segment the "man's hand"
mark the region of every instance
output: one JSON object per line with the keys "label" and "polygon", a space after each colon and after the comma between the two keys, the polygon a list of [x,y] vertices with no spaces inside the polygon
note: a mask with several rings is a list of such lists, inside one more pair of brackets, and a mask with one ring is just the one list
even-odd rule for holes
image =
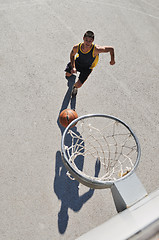
{"label": "man's hand", "polygon": [[77,71],[75,67],[71,70],[72,75],[73,73],[77,73]]}
{"label": "man's hand", "polygon": [[110,65],[114,65],[115,63],[114,59],[113,61],[112,59],[110,62]]}

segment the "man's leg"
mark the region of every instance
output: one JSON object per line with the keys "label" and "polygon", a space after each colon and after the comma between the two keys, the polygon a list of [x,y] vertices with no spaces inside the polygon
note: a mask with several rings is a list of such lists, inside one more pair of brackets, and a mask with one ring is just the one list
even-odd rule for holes
{"label": "man's leg", "polygon": [[76,96],[78,91],[78,87],[79,89],[82,85],[81,81],[78,79],[78,80],[74,85],[72,89],[72,94],[71,92],[72,98]]}
{"label": "man's leg", "polygon": [[78,79],[78,80],[74,85],[74,87],[79,88],[84,84],[80,81],[80,79]]}
{"label": "man's leg", "polygon": [[80,72],[79,79],[78,80],[74,85],[72,91],[72,98],[76,96],[77,94],[78,88],[80,88],[87,79],[90,74],[92,71],[91,69],[87,69],[85,70]]}

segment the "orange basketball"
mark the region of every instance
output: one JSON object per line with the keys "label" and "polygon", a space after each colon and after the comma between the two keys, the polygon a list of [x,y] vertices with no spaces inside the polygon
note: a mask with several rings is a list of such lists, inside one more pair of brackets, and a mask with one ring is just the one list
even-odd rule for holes
{"label": "orange basketball", "polygon": [[69,109],[64,109],[60,114],[59,119],[60,123],[63,127],[67,127],[74,119],[78,118],[78,116],[75,110]]}

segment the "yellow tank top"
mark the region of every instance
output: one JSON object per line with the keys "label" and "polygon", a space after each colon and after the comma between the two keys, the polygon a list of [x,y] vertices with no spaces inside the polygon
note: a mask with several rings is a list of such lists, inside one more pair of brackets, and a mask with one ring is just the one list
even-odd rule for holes
{"label": "yellow tank top", "polygon": [[81,43],[78,45],[78,49],[76,57],[76,63],[80,65],[78,66],[84,67],[82,68],[87,68],[92,69],[97,65],[99,57],[99,55],[98,55],[94,57],[94,52],[95,46],[93,43],[91,48],[88,52],[84,53],[81,48],[82,43]]}

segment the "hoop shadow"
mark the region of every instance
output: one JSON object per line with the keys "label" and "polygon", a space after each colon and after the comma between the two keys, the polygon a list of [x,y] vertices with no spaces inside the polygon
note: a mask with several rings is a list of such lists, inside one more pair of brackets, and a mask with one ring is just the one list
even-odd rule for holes
{"label": "hoop shadow", "polygon": [[[61,200],[61,207],[58,214],[58,227],[60,234],[64,234],[67,228],[69,218],[68,211],[69,208],[73,210],[74,212],[78,212],[82,207],[92,196],[94,192],[94,189],[89,189],[87,192],[80,196],[79,193],[79,182],[75,180],[72,181],[67,175],[66,176],[67,171],[62,161],[61,152],[58,150],[56,153],[55,177],[54,180],[54,191],[56,194],[59,200]],[[67,108],[70,100],[71,93],[72,87],[75,81],[75,75],[71,80],[69,77],[68,85],[68,89],[66,93],[61,107],[60,112],[66,108]],[[76,161],[76,165],[81,171],[83,168],[84,157],[80,156]],[[61,135],[62,135],[65,128],[61,126],[59,122],[59,118],[58,117],[57,122],[57,123],[61,131]],[[72,99],[71,103],[71,107],[75,109],[76,101],[76,99]],[[67,145],[71,144],[71,135],[66,138],[67,144],[66,142]],[[95,168],[95,174],[97,177],[99,172],[99,168],[97,165]],[[80,134],[77,130],[76,125],[73,129],[76,134]]]}

